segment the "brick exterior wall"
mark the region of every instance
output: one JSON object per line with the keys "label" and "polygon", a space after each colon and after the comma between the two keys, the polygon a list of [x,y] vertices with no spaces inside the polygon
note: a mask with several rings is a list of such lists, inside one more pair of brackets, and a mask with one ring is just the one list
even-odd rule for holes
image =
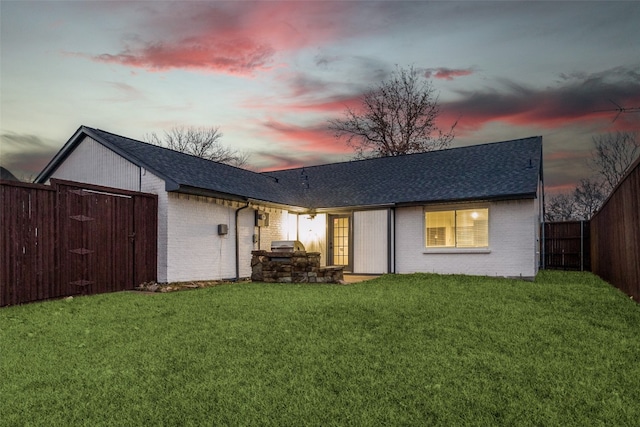
{"label": "brick exterior wall", "polygon": [[[235,211],[243,205],[235,203],[223,204],[212,198],[174,193],[168,194],[167,272],[167,282],[228,279],[235,278]],[[255,219],[254,209],[248,208],[240,211],[239,218],[240,266],[240,277],[250,277],[250,253],[254,248],[253,239]],[[218,224],[228,225],[228,233],[223,235],[218,234]]]}
{"label": "brick exterior wall", "polygon": [[269,214],[269,226],[256,228],[256,233],[259,233],[259,247],[256,249],[263,250],[270,250],[272,241],[287,240],[296,240],[288,238],[288,213],[286,210],[270,209],[260,210],[260,212],[265,212]]}
{"label": "brick exterior wall", "polygon": [[167,283],[167,247],[168,237],[167,218],[168,194],[165,190],[165,183],[162,179],[143,169],[141,173],[141,191],[158,195],[158,226],[157,245],[158,249],[157,258],[157,265],[158,283]]}
{"label": "brick exterior wall", "polygon": [[425,246],[425,230],[424,217],[425,207],[397,208],[396,213],[396,273],[430,272],[445,274],[463,274],[531,278],[537,274],[538,262],[538,250],[537,231],[539,227],[538,200],[526,200],[497,202],[479,205],[452,205],[450,209],[467,209],[475,207],[489,207],[489,250],[484,253],[472,253],[462,250],[456,253],[430,253]]}

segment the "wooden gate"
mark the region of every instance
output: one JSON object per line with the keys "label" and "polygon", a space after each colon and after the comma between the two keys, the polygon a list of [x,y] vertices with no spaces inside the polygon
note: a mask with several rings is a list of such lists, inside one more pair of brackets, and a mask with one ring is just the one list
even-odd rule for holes
{"label": "wooden gate", "polygon": [[132,289],[140,283],[157,280],[157,196],[153,195],[52,179],[52,186],[2,183],[2,239],[3,255],[0,279],[0,306],[74,295],[84,295]]}
{"label": "wooden gate", "polygon": [[59,216],[58,229],[60,252],[60,263],[66,267],[60,271],[60,283],[67,287],[65,294],[92,294],[134,288],[133,271],[134,267],[133,246],[135,235],[133,222],[134,214],[134,204],[132,196],[88,190],[84,188],[65,185],[58,185]]}

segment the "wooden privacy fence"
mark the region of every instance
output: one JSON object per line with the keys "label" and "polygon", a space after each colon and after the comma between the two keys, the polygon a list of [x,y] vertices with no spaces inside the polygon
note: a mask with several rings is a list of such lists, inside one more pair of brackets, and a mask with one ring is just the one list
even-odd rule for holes
{"label": "wooden privacy fence", "polygon": [[590,239],[590,226],[588,221],[569,221],[565,222],[558,222],[544,223],[544,245],[543,250],[544,256],[543,263],[543,268],[551,269],[591,271]]}
{"label": "wooden privacy fence", "polygon": [[597,213],[591,218],[591,231],[592,239],[591,244],[593,272],[620,289],[640,303],[640,157],[632,166],[608,199]]}
{"label": "wooden privacy fence", "polygon": [[51,186],[0,181],[0,253],[0,306],[12,305],[41,300],[83,294],[92,294],[132,289],[140,283],[157,280],[157,195],[148,194],[51,179]]}

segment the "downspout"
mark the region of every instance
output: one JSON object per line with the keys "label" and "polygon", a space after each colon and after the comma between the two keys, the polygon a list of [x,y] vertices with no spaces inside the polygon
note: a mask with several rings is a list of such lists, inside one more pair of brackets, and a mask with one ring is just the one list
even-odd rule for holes
{"label": "downspout", "polygon": [[392,229],[392,209],[388,207],[387,212],[387,248],[388,252],[387,261],[387,273],[390,274],[393,272],[392,269],[393,245],[392,240],[393,236]]}
{"label": "downspout", "polygon": [[397,229],[396,224],[397,218],[397,214],[396,207],[392,207],[391,212],[393,213],[392,218],[392,222],[391,226],[392,230],[392,273],[395,274],[397,273],[397,260],[396,256],[397,252],[397,241],[396,243]]}
{"label": "downspout", "polygon": [[544,179],[543,158],[544,158],[542,149],[541,147],[540,162],[540,167],[539,171],[541,187],[541,205],[542,203],[541,210],[542,214],[541,222],[542,226],[541,235],[541,260],[539,261],[539,265],[543,270],[546,269],[546,235],[545,231],[546,219],[545,192]]}
{"label": "downspout", "polygon": [[244,206],[236,209],[235,214],[235,262],[236,276],[235,281],[239,283],[240,277],[240,259],[239,238],[239,226],[238,222],[239,218],[239,212],[244,209],[248,208],[250,204],[249,202]]}

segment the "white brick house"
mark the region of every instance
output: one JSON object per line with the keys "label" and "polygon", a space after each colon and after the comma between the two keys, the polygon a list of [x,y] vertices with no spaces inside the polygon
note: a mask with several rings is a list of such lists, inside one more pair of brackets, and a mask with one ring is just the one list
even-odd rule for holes
{"label": "white brick house", "polygon": [[[158,282],[241,278],[250,276],[251,250],[269,248],[272,240],[300,240],[308,251],[320,252],[323,265],[344,265],[346,270],[358,274],[429,272],[532,278],[537,274],[539,262],[539,232],[542,215],[542,137],[537,137],[410,155],[339,163],[264,173],[256,173],[191,156],[103,131],[82,126],[36,178],[41,184],[55,178],[158,194]],[[268,223],[257,221],[256,213],[268,214]]]}

